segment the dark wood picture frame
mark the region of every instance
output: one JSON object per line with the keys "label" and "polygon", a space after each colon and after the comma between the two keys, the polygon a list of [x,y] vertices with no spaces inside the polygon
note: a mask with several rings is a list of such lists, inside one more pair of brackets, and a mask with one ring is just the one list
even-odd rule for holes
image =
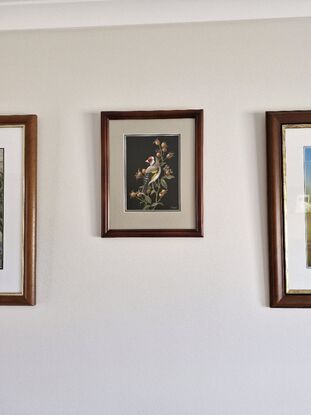
{"label": "dark wood picture frame", "polygon": [[287,293],[286,286],[286,248],[285,231],[284,178],[283,140],[282,125],[311,124],[311,111],[271,111],[266,112],[267,158],[268,198],[268,218],[269,240],[269,258],[270,280],[270,307],[289,307],[298,308],[311,307],[311,294],[301,293]]}
{"label": "dark wood picture frame", "polygon": [[19,294],[0,293],[0,305],[35,305],[36,299],[36,211],[37,189],[37,115],[0,115],[0,126],[24,126],[24,192],[23,205],[23,245],[22,262],[23,292]]}
{"label": "dark wood picture frame", "polygon": [[[102,207],[101,211],[102,217],[102,237],[203,237],[203,109],[188,109],[186,110],[165,110],[143,111],[107,111],[101,112],[101,152],[102,166],[101,168],[102,180],[101,188],[102,192]],[[195,156],[195,227],[192,229],[110,229],[109,226],[109,122],[112,120],[156,120],[181,119],[188,118],[194,119],[195,123]]]}

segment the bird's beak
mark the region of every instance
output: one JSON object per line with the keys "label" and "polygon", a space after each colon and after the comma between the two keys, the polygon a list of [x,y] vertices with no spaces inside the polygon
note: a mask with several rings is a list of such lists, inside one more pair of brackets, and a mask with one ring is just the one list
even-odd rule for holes
{"label": "bird's beak", "polygon": [[148,158],[147,160],[145,160],[146,163],[150,163],[149,162]]}

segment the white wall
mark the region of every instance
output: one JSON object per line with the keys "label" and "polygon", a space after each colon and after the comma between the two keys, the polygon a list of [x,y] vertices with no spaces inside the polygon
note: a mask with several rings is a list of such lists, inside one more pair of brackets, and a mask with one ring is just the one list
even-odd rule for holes
{"label": "white wall", "polygon": [[[268,303],[267,229],[266,224],[266,168],[264,112],[268,110],[311,108],[311,64],[310,55],[311,21],[310,19],[117,28],[0,33],[0,113],[37,113],[39,117],[38,240],[38,305],[34,307],[0,307],[0,414],[5,415],[305,415],[310,414],[311,310],[269,309]],[[100,110],[180,108],[205,108],[205,199],[206,237],[201,239],[100,239]]]}
{"label": "white wall", "polygon": [[96,27],[120,25],[199,22],[233,20],[306,17],[311,17],[311,5],[310,0],[199,0],[66,0],[0,0],[0,31],[7,30],[85,27]]}

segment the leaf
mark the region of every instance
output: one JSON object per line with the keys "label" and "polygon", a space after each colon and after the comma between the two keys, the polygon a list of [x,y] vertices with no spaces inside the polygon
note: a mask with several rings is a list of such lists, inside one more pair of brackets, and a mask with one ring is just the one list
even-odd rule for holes
{"label": "leaf", "polygon": [[147,210],[150,209],[150,205],[145,205],[143,209],[143,210]]}
{"label": "leaf", "polygon": [[161,185],[166,189],[167,189],[167,183],[166,182],[162,177],[161,181]]}
{"label": "leaf", "polygon": [[145,199],[148,204],[151,204],[152,202],[151,198],[149,196],[145,195]]}
{"label": "leaf", "polygon": [[156,202],[152,204],[151,207],[155,207],[155,206],[159,205],[159,202]]}
{"label": "leaf", "polygon": [[156,191],[154,190],[152,190],[150,194],[151,195],[156,194]]}
{"label": "leaf", "polygon": [[165,176],[166,177],[164,178],[169,180],[175,178],[175,176],[169,175]]}

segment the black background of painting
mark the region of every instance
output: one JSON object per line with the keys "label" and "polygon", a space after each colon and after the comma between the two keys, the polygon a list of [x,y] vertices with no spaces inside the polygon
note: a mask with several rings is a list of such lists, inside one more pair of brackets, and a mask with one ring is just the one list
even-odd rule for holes
{"label": "black background of painting", "polygon": [[138,200],[129,198],[129,194],[132,190],[137,191],[138,187],[143,184],[143,179],[136,180],[135,174],[139,168],[141,169],[146,168],[150,165],[144,161],[150,156],[155,156],[157,147],[153,142],[158,136],[161,142],[165,141],[168,146],[168,152],[174,152],[174,157],[167,162],[173,171],[174,179],[167,180],[168,188],[168,192],[162,200],[163,206],[157,206],[156,210],[180,210],[179,201],[179,135],[167,136],[160,136],[156,135],[152,136],[148,135],[140,136],[130,135],[125,137],[126,143],[126,171],[127,193],[127,210],[140,210],[141,206]]}

